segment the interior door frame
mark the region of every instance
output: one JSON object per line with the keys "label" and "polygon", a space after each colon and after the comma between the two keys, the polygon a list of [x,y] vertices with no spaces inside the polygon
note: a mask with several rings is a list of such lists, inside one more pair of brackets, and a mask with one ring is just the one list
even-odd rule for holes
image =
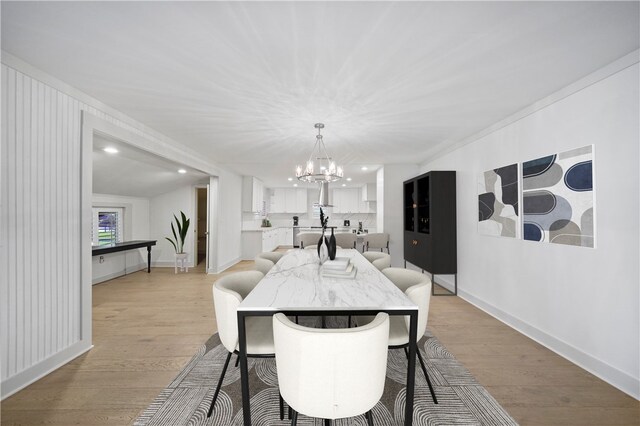
{"label": "interior door frame", "polygon": [[198,232],[200,225],[200,220],[198,216],[198,206],[199,208],[198,191],[201,189],[206,189],[206,212],[205,223],[206,227],[205,234],[205,273],[209,273],[210,263],[210,246],[209,248],[210,240],[210,183],[205,184],[197,184],[193,187],[196,192],[195,201],[195,214],[196,222],[194,231],[196,235],[194,239],[194,267],[197,266],[198,252]]}
{"label": "interior door frame", "polygon": [[80,341],[87,351],[92,346],[92,263],[91,242],[93,179],[93,144],[94,135],[98,134],[166,159],[180,163],[209,175],[211,179],[219,174],[218,170],[208,163],[180,148],[158,139],[152,140],[142,135],[145,130],[131,128],[131,130],[122,127],[115,122],[106,120],[107,114],[97,112],[106,118],[100,117],[84,109],[81,115],[81,135],[80,198],[81,215],[80,228],[80,273],[81,279],[80,302]]}

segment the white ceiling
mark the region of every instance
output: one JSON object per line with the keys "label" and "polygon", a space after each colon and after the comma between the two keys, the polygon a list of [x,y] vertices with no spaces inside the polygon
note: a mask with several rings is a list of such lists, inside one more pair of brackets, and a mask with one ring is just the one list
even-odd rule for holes
{"label": "white ceiling", "polygon": [[[108,194],[149,198],[161,194],[189,185],[200,183],[205,184],[209,182],[208,175],[177,163],[135,148],[128,144],[120,142],[96,135],[94,135],[93,156],[93,193]],[[111,155],[103,150],[107,147],[116,148],[119,152]],[[183,174],[178,173],[178,169],[183,169],[187,172]]]}
{"label": "white ceiling", "polygon": [[[324,122],[327,150],[355,179],[361,165],[423,162],[434,149],[460,141],[632,51],[639,49],[639,2],[123,2],[2,2],[2,48],[18,57],[191,148],[213,161],[247,175],[253,170],[270,186],[285,186],[294,166],[305,161],[315,140],[314,122]],[[373,181],[372,173],[361,179]]]}

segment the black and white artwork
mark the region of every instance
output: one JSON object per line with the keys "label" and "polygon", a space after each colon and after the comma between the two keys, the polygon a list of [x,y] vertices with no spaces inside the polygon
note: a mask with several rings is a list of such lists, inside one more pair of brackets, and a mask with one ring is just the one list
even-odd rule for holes
{"label": "black and white artwork", "polygon": [[480,174],[478,180],[478,233],[486,235],[519,238],[520,234],[518,201],[519,197],[518,188],[518,165],[517,163],[490,170]]}

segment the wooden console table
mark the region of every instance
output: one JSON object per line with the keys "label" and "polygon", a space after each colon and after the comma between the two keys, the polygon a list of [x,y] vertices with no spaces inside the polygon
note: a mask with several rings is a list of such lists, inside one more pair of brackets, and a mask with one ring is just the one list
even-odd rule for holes
{"label": "wooden console table", "polygon": [[156,245],[157,240],[135,240],[131,241],[127,241],[113,244],[92,247],[92,256],[102,255],[112,253],[136,249],[146,247],[148,256],[148,273],[150,273],[151,255],[151,247]]}

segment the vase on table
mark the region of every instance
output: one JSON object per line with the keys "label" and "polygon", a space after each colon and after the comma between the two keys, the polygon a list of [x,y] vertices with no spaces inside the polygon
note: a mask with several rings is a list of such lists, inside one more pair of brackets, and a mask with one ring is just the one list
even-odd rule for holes
{"label": "vase on table", "polygon": [[329,259],[331,260],[335,260],[337,247],[336,238],[334,234],[334,228],[331,228],[331,236],[329,237],[328,244],[328,251]]}
{"label": "vase on table", "polygon": [[329,259],[328,241],[324,234],[324,229],[322,234],[320,239],[319,239],[317,248],[319,260],[321,265]]}

